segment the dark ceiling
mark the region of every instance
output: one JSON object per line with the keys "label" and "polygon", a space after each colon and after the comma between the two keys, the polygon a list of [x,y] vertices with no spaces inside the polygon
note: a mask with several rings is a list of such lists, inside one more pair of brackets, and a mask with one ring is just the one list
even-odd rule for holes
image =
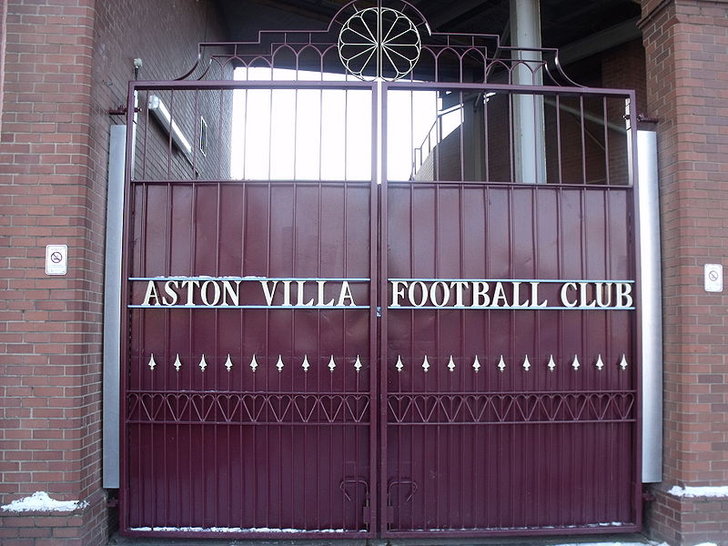
{"label": "dark ceiling", "polygon": [[[640,6],[638,0],[541,0],[542,34],[544,47],[562,47],[572,44],[579,49],[585,41],[604,41],[615,40],[614,33],[619,34],[618,40],[625,41],[639,36],[635,23],[640,14]],[[230,41],[255,41],[258,30],[284,30],[288,29],[315,30],[325,29],[335,13],[349,0],[216,0],[222,16],[228,27]],[[434,32],[497,34],[507,43],[509,38],[509,0],[409,0],[424,14]]]}

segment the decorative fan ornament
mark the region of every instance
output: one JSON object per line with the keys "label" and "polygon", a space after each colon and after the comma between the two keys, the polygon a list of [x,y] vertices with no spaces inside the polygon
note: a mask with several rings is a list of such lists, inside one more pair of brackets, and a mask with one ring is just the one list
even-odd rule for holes
{"label": "decorative fan ornament", "polygon": [[399,11],[389,8],[380,8],[370,7],[357,12],[344,23],[339,34],[338,49],[340,60],[349,73],[365,81],[372,81],[378,79],[393,81],[403,78],[411,72],[419,59],[421,51],[421,40],[416,25],[405,15]]}

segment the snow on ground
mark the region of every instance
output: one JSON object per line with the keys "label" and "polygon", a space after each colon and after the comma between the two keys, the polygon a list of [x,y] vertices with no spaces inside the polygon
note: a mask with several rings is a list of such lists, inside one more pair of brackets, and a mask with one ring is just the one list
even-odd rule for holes
{"label": "snow on ground", "polygon": [[667,492],[670,494],[679,497],[728,497],[728,486],[714,486],[694,487],[690,486],[682,487],[675,485]]}
{"label": "snow on ground", "polygon": [[[667,542],[663,542],[658,544],[657,542],[578,542],[580,543],[566,544],[556,544],[553,546],[646,546],[644,545],[653,546],[670,546]],[[707,543],[701,546],[709,546]],[[716,546],[714,543],[712,546]]]}
{"label": "snow on ground", "polygon": [[31,496],[16,500],[6,505],[0,507],[3,511],[12,512],[49,511],[56,511],[69,512],[85,506],[85,502],[79,501],[60,501],[52,499],[46,492],[38,491]]}

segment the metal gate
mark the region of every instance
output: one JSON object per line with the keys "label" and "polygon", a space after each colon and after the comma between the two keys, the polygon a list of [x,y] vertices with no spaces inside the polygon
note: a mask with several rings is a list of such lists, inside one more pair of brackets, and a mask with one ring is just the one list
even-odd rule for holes
{"label": "metal gate", "polygon": [[[126,294],[122,423],[121,527],[127,535],[362,537],[633,531],[640,528],[637,291],[631,143],[622,119],[633,93],[557,85],[548,49],[536,60],[499,45],[496,37],[427,34],[423,17],[406,2],[395,2],[390,9],[355,1],[341,10],[326,32],[262,33],[259,44],[205,44],[201,72],[173,82],[135,82],[130,85],[125,244]],[[534,80],[513,82],[524,66]],[[536,130],[523,136],[529,118]]]}

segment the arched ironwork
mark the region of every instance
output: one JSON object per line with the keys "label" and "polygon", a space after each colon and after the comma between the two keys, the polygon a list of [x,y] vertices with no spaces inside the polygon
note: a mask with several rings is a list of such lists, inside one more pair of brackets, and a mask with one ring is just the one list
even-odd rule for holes
{"label": "arched ironwork", "polygon": [[380,2],[353,0],[339,10],[325,30],[260,30],[257,41],[243,42],[206,42],[199,45],[197,63],[179,80],[231,80],[235,68],[264,68],[293,70],[292,79],[297,80],[301,71],[318,72],[323,80],[326,74],[346,74],[348,78],[371,81],[378,78],[387,81],[400,80],[439,83],[488,83],[515,84],[514,72],[525,66],[532,76],[533,85],[580,86],[568,77],[560,65],[556,48],[527,49],[504,45],[499,35],[432,32],[423,14],[413,5],[403,0]]}

